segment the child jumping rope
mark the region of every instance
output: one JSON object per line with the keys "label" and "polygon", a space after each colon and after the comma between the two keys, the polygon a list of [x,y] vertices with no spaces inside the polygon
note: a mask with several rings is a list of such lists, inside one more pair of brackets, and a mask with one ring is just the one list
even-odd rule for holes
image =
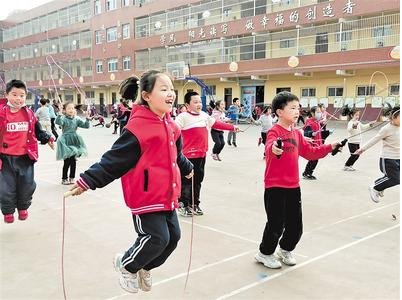
{"label": "child jumping rope", "polygon": [[[121,177],[123,192],[126,204],[131,211],[135,229],[138,235],[134,244],[123,254],[116,254],[114,261],[115,268],[120,274],[119,282],[122,288],[128,292],[135,293],[140,289],[144,291],[150,291],[152,285],[151,270],[163,264],[176,247],[180,237],[180,229],[176,212],[181,187],[180,173],[187,174],[187,178],[191,178],[193,165],[181,153],[182,144],[180,130],[171,118],[170,114],[176,97],[171,79],[166,74],[152,70],[143,74],[139,82],[141,99],[134,105],[130,118],[121,135],[113,145],[111,149],[104,154],[99,162],[93,165],[81,175],[72,189],[74,195],[78,195],[87,190],[100,188]],[[122,82],[120,89],[121,96],[126,99],[135,99],[138,91],[138,78],[131,77]]]}
{"label": "child jumping rope", "polygon": [[[262,111],[262,113],[258,120],[254,122],[257,125],[261,125],[261,136],[259,140],[258,141],[258,146],[262,143],[265,147],[267,133],[269,129],[273,126],[275,121],[276,121],[272,116],[272,110],[271,106],[265,106]],[[265,152],[264,154],[264,159],[265,157]]]}
{"label": "child jumping rope", "polygon": [[379,163],[380,169],[384,176],[375,180],[374,185],[369,187],[369,191],[371,200],[377,203],[379,202],[379,197],[383,196],[384,189],[386,189],[400,184],[400,106],[396,106],[387,112],[390,118],[390,123],[381,128],[379,132],[363,146],[354,153],[360,155],[378,142],[382,140],[382,146],[380,154],[380,159]]}
{"label": "child jumping rope", "polygon": [[[304,127],[304,136],[311,138],[314,145],[319,146],[323,144],[323,141],[321,133],[322,128],[321,127],[320,121],[322,117],[320,108],[317,106],[313,106],[310,110],[309,117],[306,121]],[[309,160],[305,167],[305,170],[302,175],[304,179],[313,180],[318,179],[313,175],[313,171],[314,171],[318,163],[318,159],[316,160]]]}
{"label": "child jumping rope", "polygon": [[[57,140],[56,160],[64,160],[64,163],[62,173],[62,184],[65,185],[74,184],[74,181],[76,169],[76,158],[78,157],[87,155],[87,151],[86,146],[81,136],[77,134],[77,128],[90,128],[90,119],[87,112],[86,115],[87,117],[85,121],[76,115],[76,110],[73,102],[66,102],[63,108],[64,115],[60,114],[56,117],[55,123],[62,127],[62,135]],[[68,175],[68,171],[70,170],[69,178]]]}
{"label": "child jumping rope", "polygon": [[302,232],[302,214],[301,193],[299,183],[299,170],[298,166],[299,156],[309,160],[316,160],[324,157],[334,149],[338,144],[314,146],[307,142],[300,132],[294,127],[299,117],[299,101],[296,96],[288,92],[279,92],[272,101],[272,109],[278,117],[278,122],[269,130],[266,143],[266,158],[264,203],[267,216],[267,220],[261,243],[259,247],[259,252],[255,255],[255,259],[269,268],[281,268],[281,263],[274,254],[279,242],[277,254],[285,265],[292,266],[296,264],[296,260],[291,253],[301,238]]}
{"label": "child jumping rope", "polygon": [[[223,132],[222,130],[213,129],[212,127],[211,132],[211,136],[214,142],[214,146],[212,150],[212,158],[215,160],[221,161],[221,157],[219,155],[223,149],[225,144]],[[212,112],[211,116],[217,120],[223,122],[228,122],[231,120],[225,116],[225,102],[221,100],[217,100],[215,104],[215,107]]]}
{"label": "child jumping rope", "polygon": [[51,148],[54,148],[53,139],[50,134],[43,130],[33,113],[30,109],[26,107],[26,99],[27,91],[25,83],[19,80],[14,79],[6,84],[6,93],[7,103],[0,103],[0,203],[5,223],[14,223],[14,211],[18,209],[18,220],[26,220],[28,217],[28,209],[31,204],[33,194],[36,188],[36,184],[34,180],[34,164],[38,159],[38,140],[43,143],[48,143]]}
{"label": "child jumping rope", "polygon": [[[238,131],[238,128],[231,124],[224,123],[210,116],[202,110],[202,103],[200,95],[196,92],[192,91],[186,93],[184,97],[184,101],[187,108],[187,112],[183,112],[176,117],[175,121],[182,130],[183,140],[183,154],[191,161],[194,166],[194,184],[189,180],[182,177],[182,188],[180,200],[181,204],[179,211],[179,215],[186,217],[194,215],[203,215],[203,212],[199,205],[200,203],[200,195],[201,185],[204,178],[204,173],[206,158],[206,153],[208,149],[208,128],[220,130]],[[189,207],[194,194],[194,208]],[[192,188],[194,185],[194,191]]]}
{"label": "child jumping rope", "polygon": [[352,167],[357,160],[358,160],[359,156],[354,153],[360,148],[360,146],[362,139],[361,134],[362,130],[367,129],[372,126],[374,122],[371,122],[367,124],[362,124],[359,120],[360,115],[360,111],[355,108],[350,108],[347,106],[345,106],[342,111],[342,115],[348,117],[349,121],[347,126],[348,136],[349,134],[348,141],[348,147],[351,155],[346,162],[343,171],[355,171],[356,169]]}

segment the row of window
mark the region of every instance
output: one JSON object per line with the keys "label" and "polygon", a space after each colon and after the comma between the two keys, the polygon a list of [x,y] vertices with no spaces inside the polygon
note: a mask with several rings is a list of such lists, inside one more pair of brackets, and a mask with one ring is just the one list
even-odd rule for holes
{"label": "row of window", "polygon": [[[359,85],[357,86],[356,87],[356,96],[372,96],[376,95],[376,89],[375,85]],[[344,88],[342,87],[327,87],[327,97],[343,97],[344,92]],[[301,94],[300,92],[301,97],[316,97],[316,88],[309,88],[305,87],[307,88],[301,88]],[[388,92],[389,96],[395,96],[399,95],[399,84],[393,84],[395,85],[390,85],[389,88]]]}
{"label": "row of window", "polygon": [[86,0],[78,4],[73,5],[45,15],[40,16],[18,24],[9,28],[5,29],[3,33],[3,38],[5,42],[11,40],[17,39],[23,37],[43,32],[57,28],[64,27],[78,22],[82,22],[90,18],[92,14],[91,9],[90,1]]}
{"label": "row of window", "polygon": [[[375,86],[373,85],[369,86],[369,85],[366,86],[362,85],[360,86],[356,86],[356,96],[362,96],[360,97],[369,96],[375,96]],[[344,87],[327,87],[327,97],[343,97]],[[304,87],[300,89],[300,93],[301,97],[316,97],[316,88]],[[389,85],[389,96],[399,96],[399,84]],[[208,87],[212,95],[216,95],[216,85],[209,85]],[[281,91],[291,91],[291,87],[284,87],[278,89]]]}
{"label": "row of window", "polygon": [[[118,67],[118,58],[109,58],[107,61],[107,71],[110,72],[115,72],[119,70]],[[130,70],[131,68],[131,57],[129,56],[126,56],[122,57],[122,66],[123,70]],[[96,68],[96,73],[103,73],[103,60],[96,60],[95,64]]]}
{"label": "row of window", "polygon": [[[118,32],[118,27],[111,27],[106,29],[106,42],[112,42],[117,41],[118,38],[126,39],[130,38],[130,24],[122,24],[121,28],[121,32]],[[104,35],[102,30],[99,30],[95,31],[95,43],[97,44],[101,44],[105,39]]]}
{"label": "row of window", "polygon": [[[141,6],[147,3],[149,3],[156,0],[104,0],[105,10],[106,11],[110,11],[114,10],[118,8],[118,4],[120,1],[120,7],[126,7],[132,5]],[[102,4],[101,0],[95,0],[94,3],[94,14],[97,15],[101,13],[102,13]]]}
{"label": "row of window", "polygon": [[4,50],[4,62],[39,57],[51,54],[61,53],[73,51],[80,49],[90,48],[92,45],[91,31],[88,30],[64,36],[61,36],[57,38],[34,43],[32,44],[17,48]]}
{"label": "row of window", "polygon": [[[20,79],[24,81],[31,81],[48,80],[52,78],[56,81],[61,78],[65,80],[64,83],[70,82],[70,77],[64,72],[67,72],[70,76],[74,77],[78,77],[82,76],[86,77],[92,75],[92,61],[88,58],[86,59],[79,60],[68,62],[64,62],[62,65],[63,70],[55,66],[50,70],[49,66],[38,66],[33,68],[23,69],[17,70],[13,69],[5,72],[6,81],[16,78]],[[49,72],[52,71],[52,74]]]}

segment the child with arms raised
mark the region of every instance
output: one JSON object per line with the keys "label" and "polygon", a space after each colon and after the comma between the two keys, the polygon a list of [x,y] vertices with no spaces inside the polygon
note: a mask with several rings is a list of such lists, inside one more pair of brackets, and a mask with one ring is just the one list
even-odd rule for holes
{"label": "child with arms raised", "polygon": [[138,104],[134,105],[130,118],[121,135],[113,145],[111,149],[104,154],[99,162],[93,165],[83,173],[72,190],[75,195],[79,195],[86,190],[100,188],[121,177],[124,199],[131,212],[135,229],[138,235],[134,244],[123,254],[116,254],[114,261],[115,268],[120,274],[120,284],[122,288],[131,293],[137,293],[139,288],[144,291],[150,291],[152,282],[150,270],[163,264],[176,247],[180,237],[180,229],[176,212],[181,187],[180,176],[181,172],[191,179],[192,173],[192,165],[181,153],[182,144],[180,129],[169,116],[176,97],[171,79],[165,74],[154,70],[150,70],[142,75],[138,85],[138,78],[132,76],[121,83],[120,92],[123,98],[135,100],[139,86],[141,96]]}
{"label": "child with arms raised", "polygon": [[268,132],[265,151],[266,155],[265,184],[264,202],[267,219],[261,243],[259,247],[259,252],[255,255],[255,259],[269,268],[281,268],[281,263],[274,254],[279,242],[279,248],[277,254],[282,260],[284,264],[292,266],[296,264],[296,259],[291,255],[302,235],[302,214],[301,195],[299,183],[299,168],[298,163],[299,155],[311,161],[324,157],[334,149],[337,144],[323,145],[316,147],[307,142],[300,131],[294,128],[299,116],[299,101],[296,96],[288,92],[281,92],[275,96],[272,105],[272,110],[278,117],[278,122]]}

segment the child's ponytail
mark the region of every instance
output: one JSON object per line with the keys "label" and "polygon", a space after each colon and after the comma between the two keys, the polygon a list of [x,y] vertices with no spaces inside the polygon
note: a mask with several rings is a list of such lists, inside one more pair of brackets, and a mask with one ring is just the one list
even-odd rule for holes
{"label": "child's ponytail", "polygon": [[133,76],[124,80],[120,85],[119,89],[119,93],[123,99],[135,101],[137,98],[139,87],[138,81],[139,79],[137,77]]}
{"label": "child's ponytail", "polygon": [[383,109],[383,116],[387,117],[392,120],[393,119],[394,119],[400,115],[400,105],[392,107],[389,103],[385,103],[385,105]]}
{"label": "child's ponytail", "polygon": [[349,118],[347,119],[352,119],[354,114],[358,111],[357,110],[355,107],[350,108],[348,105],[344,105],[341,110],[341,114],[342,116],[346,116]]}

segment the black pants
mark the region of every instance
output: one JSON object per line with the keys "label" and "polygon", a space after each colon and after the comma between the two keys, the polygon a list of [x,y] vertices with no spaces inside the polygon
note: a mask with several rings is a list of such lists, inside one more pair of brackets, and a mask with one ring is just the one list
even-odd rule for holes
{"label": "black pants", "polygon": [[401,184],[400,183],[400,159],[392,159],[380,158],[379,164],[381,172],[385,175],[384,176],[376,180],[375,179],[375,184],[374,189],[378,191],[382,191],[393,186]]}
{"label": "black pants", "polygon": [[124,128],[127,124],[127,121],[119,121],[120,133],[121,136],[122,134],[122,132]]}
{"label": "black pants", "polygon": [[193,164],[193,168],[194,174],[193,179],[187,179],[186,177],[182,176],[181,179],[182,186],[181,191],[181,196],[179,201],[183,203],[184,207],[191,206],[192,204],[192,180],[194,181],[194,205],[199,205],[200,201],[200,195],[201,185],[204,178],[204,174],[205,162],[206,161],[205,156],[201,158],[190,158],[189,161]]}
{"label": "black pants", "polygon": [[348,159],[345,164],[345,166],[353,166],[354,163],[358,160],[359,156],[359,155],[352,154],[361,147],[360,146],[359,144],[352,143],[348,143],[348,147],[351,155]]}
{"label": "black pants", "polygon": [[265,189],[264,198],[265,209],[267,216],[267,222],[264,231],[262,241],[259,248],[261,253],[266,255],[270,255],[274,253],[278,243],[283,250],[290,251],[294,250],[302,235],[303,229],[302,216],[301,195],[300,188],[283,188],[276,187]]}
{"label": "black pants", "polygon": [[213,148],[212,151],[213,154],[220,154],[225,144],[223,131],[222,131],[211,129],[211,135],[214,142],[215,143]]}
{"label": "black pants", "polygon": [[55,118],[51,118],[51,129],[52,133],[54,136],[57,141],[58,135],[55,124]]}
{"label": "black pants", "polygon": [[36,188],[36,184],[34,180],[34,169],[33,162],[27,155],[17,156],[13,156],[2,154],[0,156],[2,163],[2,168],[0,171],[0,204],[3,215],[12,214],[17,210],[25,210],[29,208],[31,204],[33,194]]}
{"label": "black pants", "polygon": [[130,247],[124,255],[122,259],[123,266],[131,273],[136,273],[141,269],[150,270],[163,264],[176,247],[181,235],[179,224],[175,210],[171,211],[159,212],[137,215],[133,215],[134,227],[138,235],[134,245]]}
{"label": "black pants", "polygon": [[312,174],[318,163],[318,160],[310,160],[312,161],[308,161],[308,163],[306,165],[305,170],[303,174],[308,174],[312,175]]}
{"label": "black pants", "polygon": [[113,124],[114,122],[114,132],[112,133],[117,133],[117,129],[119,126],[119,125],[118,121],[114,121]]}
{"label": "black pants", "polygon": [[264,146],[266,142],[267,132],[261,132],[261,141],[263,145],[264,143]]}
{"label": "black pants", "polygon": [[301,115],[299,115],[297,122],[297,126],[301,120],[302,124],[303,122],[303,126],[305,124],[304,117]]}
{"label": "black pants", "polygon": [[74,156],[66,159],[64,159],[64,162],[62,174],[62,179],[67,179],[68,177],[68,171],[70,168],[70,174],[69,178],[75,178],[76,168],[76,160],[75,156]]}

